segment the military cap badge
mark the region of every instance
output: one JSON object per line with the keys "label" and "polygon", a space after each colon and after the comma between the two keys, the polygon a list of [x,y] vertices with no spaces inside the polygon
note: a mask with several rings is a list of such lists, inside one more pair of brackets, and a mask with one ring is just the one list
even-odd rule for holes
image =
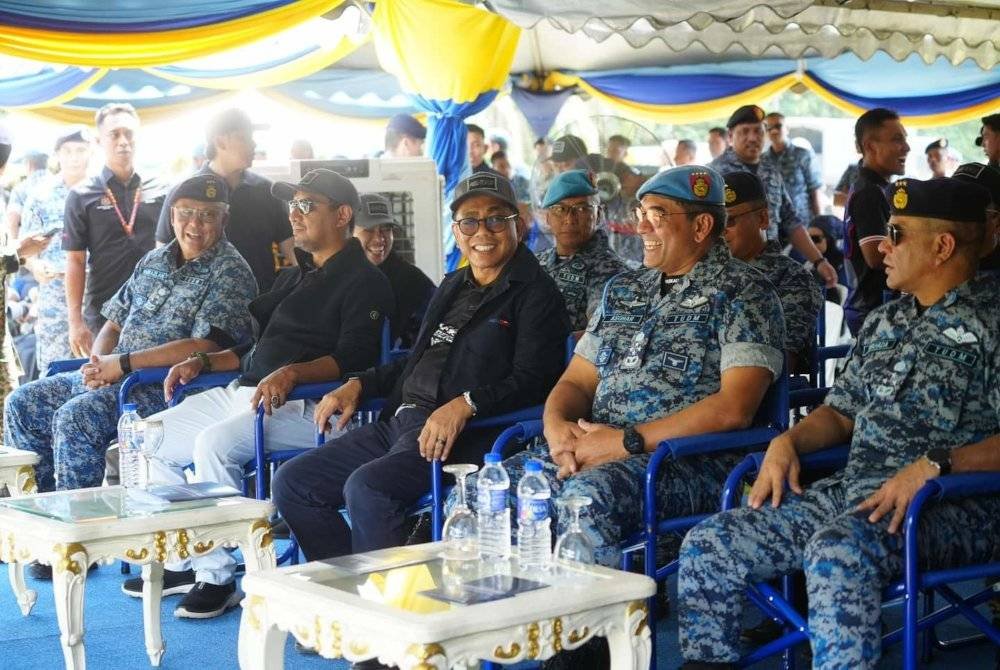
{"label": "military cap badge", "polygon": [[711,176],[706,172],[693,172],[689,174],[689,181],[691,186],[691,190],[694,195],[699,198],[705,198],[709,193],[711,185]]}
{"label": "military cap badge", "polygon": [[732,204],[737,198],[737,194],[732,188],[727,185],[725,188],[725,195],[724,197],[726,205]]}
{"label": "military cap badge", "polygon": [[214,199],[217,195],[217,191],[216,187],[212,182],[206,185],[205,194],[207,198]]}
{"label": "military cap badge", "polygon": [[901,180],[896,183],[896,189],[893,198],[893,205],[898,211],[906,208],[908,201],[908,195],[906,189],[906,180]]}

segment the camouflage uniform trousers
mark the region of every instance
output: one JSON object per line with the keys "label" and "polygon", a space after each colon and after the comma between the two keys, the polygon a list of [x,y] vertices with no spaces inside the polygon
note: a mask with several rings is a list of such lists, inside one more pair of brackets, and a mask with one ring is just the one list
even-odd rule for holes
{"label": "camouflage uniform trousers", "polygon": [[[508,504],[511,510],[512,541],[516,540],[517,518],[517,485],[524,473],[524,467],[528,459],[540,460],[552,491],[550,512],[556,534],[564,533],[570,521],[568,514],[563,514],[558,499],[570,496],[588,496],[593,502],[581,515],[581,527],[594,546],[596,563],[615,568],[621,562],[621,541],[642,529],[645,471],[650,459],[649,455],[634,456],[579,473],[565,480],[556,478],[558,468],[549,455],[547,446],[543,444],[521,452],[505,460],[503,464],[511,480]],[[722,488],[728,474],[741,457],[731,455],[692,457],[676,461],[669,459],[662,463],[657,491],[658,511],[661,519],[718,511]],[[467,498],[472,509],[476,509],[476,475],[467,478]],[[457,497],[453,491],[446,504],[446,513],[450,511]]]}
{"label": "camouflage uniform trousers", "polygon": [[[890,535],[887,531],[889,516],[874,524],[867,521],[867,514],[853,512],[860,499],[848,499],[842,484],[823,480],[800,496],[787,497],[777,510],[768,505],[756,510],[746,507],[719,514],[693,528],[682,543],[678,583],[680,647],[684,659],[714,662],[736,662],[740,656],[741,607],[746,586],[801,569],[805,570],[809,607],[808,619],[814,667],[821,670],[875,668],[881,654],[880,620],[883,588],[900,576],[903,564],[902,534]],[[919,550],[923,567],[943,568],[991,560],[1000,546],[1000,498],[942,503],[924,510],[920,527]]]}
{"label": "camouflage uniform trousers", "polygon": [[[83,383],[81,372],[75,371],[40,379],[20,387],[6,398],[4,416],[4,443],[9,446],[35,452],[42,459],[36,466],[36,478],[40,492],[100,486],[104,473],[104,460],[109,441],[114,438],[119,416],[117,398],[120,383],[90,391]],[[144,385],[132,389],[130,401],[137,403],[140,415],[147,416],[166,408],[159,385]]]}
{"label": "camouflage uniform trousers", "polygon": [[35,330],[37,341],[36,353],[38,370],[44,375],[50,362],[73,358],[69,342],[69,329],[65,293],[65,284],[63,278],[56,278],[45,284],[40,285],[37,304],[38,315]]}

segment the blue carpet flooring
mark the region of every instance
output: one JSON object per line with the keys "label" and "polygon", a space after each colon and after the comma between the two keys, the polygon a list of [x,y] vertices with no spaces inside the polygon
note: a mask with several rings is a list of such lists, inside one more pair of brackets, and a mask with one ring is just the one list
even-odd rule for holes
{"label": "blue carpet flooring", "polygon": [[[88,667],[94,670],[128,670],[150,668],[144,649],[140,600],[124,596],[119,589],[123,578],[117,566],[103,566],[88,576],[85,601],[85,626]],[[30,616],[22,617],[8,585],[6,565],[0,565],[0,670],[55,670],[63,666],[51,584],[28,579],[29,586],[38,592],[38,600]],[[236,653],[240,608],[235,608],[217,619],[197,621],[173,618],[172,611],[180,597],[164,598],[162,618],[166,650],[161,667],[167,670],[228,670],[237,668]],[[979,645],[945,653],[938,651],[929,667],[933,669],[994,670],[996,649]],[[679,666],[676,629],[676,618],[673,614],[657,626],[659,669],[672,670]],[[285,667],[291,669],[322,668],[340,670],[348,667],[347,663],[304,656],[294,651],[289,637]],[[970,632],[964,623],[942,626],[942,635],[957,636]],[[897,650],[893,650],[882,662],[882,668],[897,668],[902,664]],[[763,668],[778,668],[779,664],[775,662],[757,666]],[[894,616],[891,612],[886,616],[893,622]],[[532,667],[521,663],[520,668]]]}

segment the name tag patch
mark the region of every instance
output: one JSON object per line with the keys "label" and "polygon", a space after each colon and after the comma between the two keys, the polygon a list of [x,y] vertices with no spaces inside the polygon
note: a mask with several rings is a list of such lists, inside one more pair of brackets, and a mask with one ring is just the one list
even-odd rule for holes
{"label": "name tag patch", "polygon": [[924,351],[931,355],[967,366],[972,367],[976,365],[979,357],[978,353],[933,342],[931,342],[924,346]]}
{"label": "name tag patch", "polygon": [[694,313],[673,313],[666,315],[664,321],[666,325],[674,325],[692,323],[707,323],[709,318],[709,312],[698,312]]}
{"label": "name tag patch", "polygon": [[580,274],[569,271],[561,271],[557,273],[556,278],[565,282],[575,284],[583,284],[585,281],[585,275]]}
{"label": "name tag patch", "polygon": [[686,371],[689,363],[689,357],[685,355],[673,353],[668,351],[663,354],[662,361],[662,365],[667,368],[673,369],[682,372]]}
{"label": "name tag patch", "polygon": [[639,314],[632,314],[620,312],[616,312],[606,317],[604,320],[608,323],[638,324],[642,322],[643,315]]}

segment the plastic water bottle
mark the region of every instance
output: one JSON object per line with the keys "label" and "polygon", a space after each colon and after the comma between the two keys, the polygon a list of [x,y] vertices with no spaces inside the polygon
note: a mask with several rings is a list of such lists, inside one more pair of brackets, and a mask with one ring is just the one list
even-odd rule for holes
{"label": "plastic water bottle", "polygon": [[140,448],[139,442],[142,438],[138,423],[142,420],[137,411],[137,404],[129,403],[124,405],[122,414],[118,423],[119,476],[121,485],[126,489],[141,487],[142,474]]}
{"label": "plastic water bottle", "polygon": [[549,504],[551,493],[548,481],[542,470],[541,461],[529,460],[525,466],[525,473],[518,486],[518,535],[519,565],[531,569],[545,569],[551,561],[551,538]]}
{"label": "plastic water bottle", "polygon": [[478,474],[477,483],[477,505],[479,542],[481,559],[485,561],[503,561],[509,558],[511,551],[511,535],[510,512],[507,505],[510,482],[509,477],[501,462],[500,456],[490,453],[485,456],[485,464]]}

